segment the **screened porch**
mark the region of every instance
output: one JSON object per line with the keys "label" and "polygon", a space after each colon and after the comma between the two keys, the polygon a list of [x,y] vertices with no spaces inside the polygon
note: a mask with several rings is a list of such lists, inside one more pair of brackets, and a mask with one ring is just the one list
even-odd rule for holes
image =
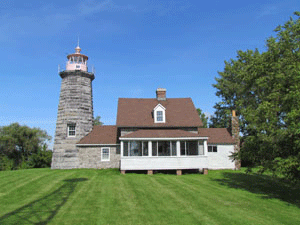
{"label": "screened porch", "polygon": [[199,169],[207,167],[207,138],[199,137],[188,139],[178,139],[164,138],[148,140],[136,139],[132,139],[120,138],[121,142],[121,170],[156,170],[179,169]]}

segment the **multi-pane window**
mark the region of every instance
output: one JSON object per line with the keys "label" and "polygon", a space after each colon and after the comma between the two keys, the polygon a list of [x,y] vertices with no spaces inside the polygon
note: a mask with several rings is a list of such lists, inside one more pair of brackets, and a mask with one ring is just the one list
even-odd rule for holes
{"label": "multi-pane window", "polygon": [[74,124],[68,124],[68,132],[67,130],[68,134],[68,137],[75,137],[76,133],[76,125]]}
{"label": "multi-pane window", "polygon": [[163,121],[163,111],[158,111],[156,112],[157,114],[157,121]]}
{"label": "multi-pane window", "polygon": [[208,146],[208,152],[217,152],[217,146],[210,146],[212,145]]}
{"label": "multi-pane window", "polygon": [[180,154],[183,155],[198,155],[198,142],[196,141],[180,141]]}
{"label": "multi-pane window", "polygon": [[110,161],[110,149],[108,148],[101,148],[101,161]]}
{"label": "multi-pane window", "polygon": [[152,156],[176,156],[177,149],[176,146],[176,142],[174,141],[153,141],[152,144]]}
{"label": "multi-pane window", "polygon": [[123,156],[148,156],[148,142],[146,141],[124,141],[123,144]]}

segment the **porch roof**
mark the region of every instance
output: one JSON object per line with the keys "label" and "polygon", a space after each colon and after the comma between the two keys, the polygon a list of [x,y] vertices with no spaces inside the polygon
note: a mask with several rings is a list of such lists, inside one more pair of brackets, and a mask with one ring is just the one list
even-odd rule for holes
{"label": "porch roof", "polygon": [[200,136],[205,136],[209,137],[208,140],[208,144],[227,144],[227,145],[231,144],[235,144],[235,142],[232,136],[231,135],[230,130],[227,128],[198,128],[198,132]]}
{"label": "porch roof", "polygon": [[80,145],[86,145],[105,144],[109,144],[114,145],[112,144],[117,144],[117,127],[115,126],[106,126],[96,125],[98,126],[94,126],[91,132],[80,140],[77,144]]}
{"label": "porch roof", "polygon": [[164,138],[175,138],[179,139],[183,138],[200,139],[207,139],[207,136],[199,135],[198,133],[194,133],[178,129],[140,129],[142,130],[138,130],[129,134],[124,135],[120,137],[120,140],[133,139],[141,138],[142,139]]}

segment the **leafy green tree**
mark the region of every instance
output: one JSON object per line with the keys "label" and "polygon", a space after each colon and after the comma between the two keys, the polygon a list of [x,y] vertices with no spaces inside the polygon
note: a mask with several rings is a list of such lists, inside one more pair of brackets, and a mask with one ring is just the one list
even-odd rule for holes
{"label": "leafy green tree", "polygon": [[94,117],[94,121],[93,125],[103,125],[103,122],[100,121],[101,118],[98,114],[98,117],[97,115],[95,119]]}
{"label": "leafy green tree", "polygon": [[201,127],[206,128],[208,127],[208,119],[209,119],[205,114],[205,112],[204,114],[200,108],[197,108],[198,116],[199,114],[201,121],[202,119],[203,126]]}
{"label": "leafy green tree", "polygon": [[209,127],[212,128],[226,128],[231,127],[231,111],[227,107],[222,105],[222,101],[221,103],[216,103],[214,107],[216,110],[214,114],[210,118]]}
{"label": "leafy green tree", "polygon": [[33,168],[46,168],[51,166],[52,158],[52,151],[47,149],[47,147],[45,144],[42,149],[40,149],[37,153],[33,154],[31,158],[31,162],[30,162]]}
{"label": "leafy green tree", "polygon": [[[32,163],[31,160],[32,156],[39,153],[41,149],[47,148],[46,144],[51,138],[46,132],[38,128],[31,128],[27,126],[22,126],[17,123],[14,123],[8,126],[4,126],[0,127],[0,155],[2,168],[7,168],[16,169],[21,168],[32,167]],[[3,165],[5,161],[8,165]]]}
{"label": "leafy green tree", "polygon": [[[297,19],[290,18],[283,26],[278,26],[275,30],[277,36],[268,38],[266,44],[267,48],[266,52],[261,53],[257,50],[237,51],[237,59],[232,59],[225,63],[225,67],[223,72],[219,72],[220,77],[216,78],[217,83],[214,85],[218,90],[216,94],[221,97],[222,101],[217,108],[217,113],[222,114],[224,110],[236,109],[240,116],[240,121],[244,142],[241,151],[244,158],[262,166],[264,169],[276,167],[276,158],[286,159],[293,156],[297,156],[300,150],[300,50],[300,12],[295,12]],[[281,163],[281,166],[286,164]]]}

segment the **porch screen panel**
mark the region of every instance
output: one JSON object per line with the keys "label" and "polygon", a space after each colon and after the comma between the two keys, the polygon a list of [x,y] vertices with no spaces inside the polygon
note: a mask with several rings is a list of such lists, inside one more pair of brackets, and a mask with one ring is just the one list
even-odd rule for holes
{"label": "porch screen panel", "polygon": [[153,141],[152,144],[152,156],[157,156],[157,141]]}
{"label": "porch screen panel", "polygon": [[185,141],[180,141],[180,155],[186,155],[185,150]]}
{"label": "porch screen panel", "polygon": [[198,146],[197,141],[187,141],[186,144],[187,155],[198,155]]}
{"label": "porch screen panel", "polygon": [[131,141],[130,144],[130,156],[142,156],[142,142],[140,141]]}
{"label": "porch screen panel", "polygon": [[125,141],[123,143],[123,156],[128,156],[128,143],[129,142]]}
{"label": "porch screen panel", "polygon": [[172,141],[171,143],[172,151],[172,156],[176,156],[177,154],[177,148],[176,141]]}
{"label": "porch screen panel", "polygon": [[198,152],[199,150],[199,155],[204,155],[204,145],[203,141],[199,141],[199,147]]}
{"label": "porch screen panel", "polygon": [[157,146],[158,152],[158,156],[170,156],[171,152],[170,151],[170,141],[159,141],[158,144],[158,148]]}
{"label": "porch screen panel", "polygon": [[148,156],[148,142],[146,141],[141,142],[144,144],[142,145],[143,147],[142,151],[144,152],[142,152],[143,156]]}

